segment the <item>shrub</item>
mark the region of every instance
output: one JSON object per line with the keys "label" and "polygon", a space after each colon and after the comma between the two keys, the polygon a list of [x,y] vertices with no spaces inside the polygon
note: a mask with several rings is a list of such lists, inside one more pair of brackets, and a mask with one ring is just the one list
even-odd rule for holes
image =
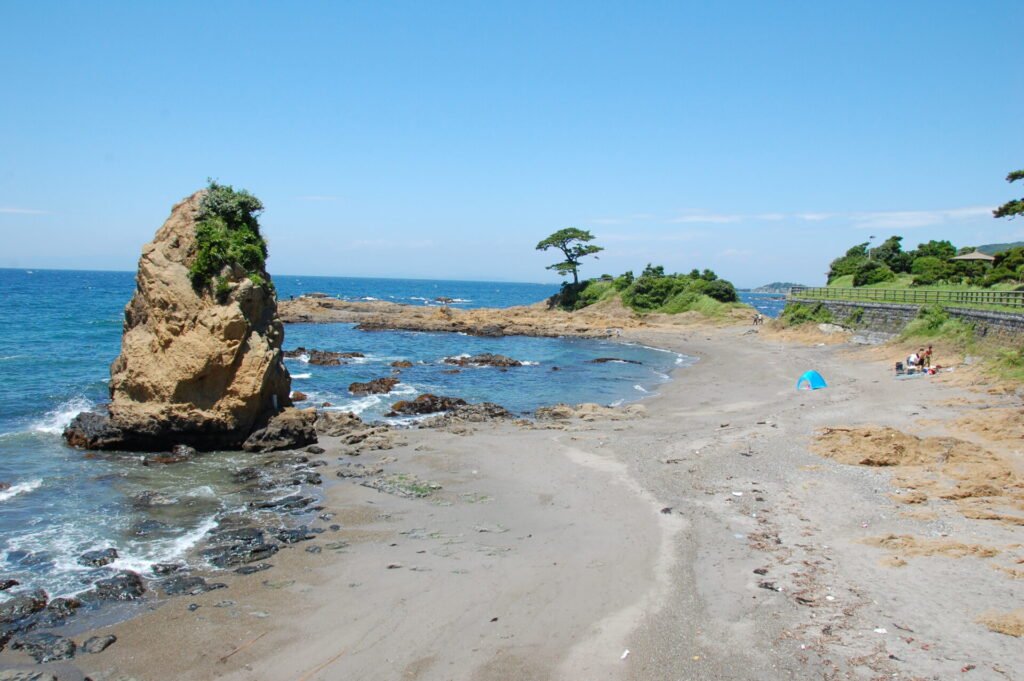
{"label": "shrub", "polygon": [[732,283],[724,280],[713,280],[708,283],[704,290],[704,294],[720,302],[730,303],[737,302],[739,298],[736,290]]}
{"label": "shrub", "polygon": [[622,291],[629,287],[634,282],[634,276],[632,271],[628,271],[614,280],[614,286],[617,291]]}
{"label": "shrub", "polygon": [[190,279],[197,290],[201,290],[213,283],[215,287],[214,293],[222,302],[230,292],[230,281],[220,275],[226,266],[240,267],[254,284],[269,287],[269,283],[264,277],[267,245],[260,233],[257,216],[263,209],[262,202],[244,190],[237,190],[211,180],[208,189],[200,202],[196,225],[197,253],[189,268]]}
{"label": "shrub", "polygon": [[912,284],[916,286],[936,284],[941,281],[946,281],[956,275],[955,266],[935,256],[923,256],[915,259],[911,267],[911,271],[914,276]]}
{"label": "shrub", "polygon": [[916,318],[907,325],[901,335],[901,339],[931,339],[942,338],[960,347],[965,347],[971,344],[974,338],[973,326],[960,320],[951,318],[946,310],[940,305],[929,305],[921,307]]}
{"label": "shrub", "polygon": [[895,273],[885,264],[876,260],[870,260],[861,263],[857,268],[854,274],[853,284],[855,287],[869,285],[895,280]]}
{"label": "shrub", "polygon": [[779,318],[784,326],[793,326],[803,324],[810,322],[817,323],[833,323],[833,316],[830,310],[822,303],[808,304],[797,302],[788,302],[785,307]]}

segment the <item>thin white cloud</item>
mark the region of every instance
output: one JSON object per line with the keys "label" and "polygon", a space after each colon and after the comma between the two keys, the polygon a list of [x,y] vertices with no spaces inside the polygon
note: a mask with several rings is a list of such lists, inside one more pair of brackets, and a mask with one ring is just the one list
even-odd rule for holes
{"label": "thin white cloud", "polygon": [[968,207],[939,210],[879,211],[849,214],[849,217],[855,227],[862,229],[880,230],[891,229],[911,229],[984,217],[991,217],[992,208],[983,206]]}
{"label": "thin white cloud", "polygon": [[686,242],[693,241],[710,236],[712,236],[710,232],[698,230],[690,230],[664,234],[636,233],[623,234],[619,233],[603,234],[598,236],[598,241],[615,242]]}
{"label": "thin white cloud", "polygon": [[45,214],[47,211],[26,208],[12,207],[0,207],[0,214],[32,215]]}

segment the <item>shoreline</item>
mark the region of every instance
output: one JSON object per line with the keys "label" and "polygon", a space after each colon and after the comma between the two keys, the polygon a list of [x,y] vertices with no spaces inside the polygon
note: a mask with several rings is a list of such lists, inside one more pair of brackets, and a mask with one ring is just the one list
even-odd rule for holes
{"label": "shoreline", "polygon": [[[902,427],[907,414],[925,407],[950,432],[963,407],[942,403],[973,398],[951,380],[888,383],[887,362],[841,346],[803,347],[745,334],[746,328],[688,328],[633,331],[622,338],[700,358],[647,400],[647,417],[543,423],[531,428],[496,423],[464,424],[466,432],[422,429],[402,431],[407,443],[391,451],[367,452],[326,468],[325,505],[340,523],[343,548],[327,549],[334,536],[309,542],[322,552],[281,551],[268,572],[230,579],[228,589],[170,602],[129,622],[107,627],[120,641],[103,653],[72,660],[95,679],[127,674],[144,678],[467,678],[478,679],[575,678],[644,679],[688,672],[706,678],[788,678],[822,674],[949,675],[970,665],[994,675],[1022,663],[1015,639],[974,623],[987,610],[997,611],[1020,587],[996,570],[978,570],[973,556],[913,558],[903,569],[881,564],[885,553],[860,542],[880,534],[929,536],[936,521],[905,516],[906,508],[890,498],[889,471],[843,466],[806,450],[821,427],[855,422]],[[344,463],[375,466],[442,486],[426,499],[402,499],[332,477]],[[928,504],[951,536],[1008,543],[1002,524],[958,519],[942,501]],[[823,370],[831,385],[826,391],[794,393],[790,378],[811,364]],[[943,579],[972,579],[983,593],[938,594],[926,587],[938,569]],[[179,650],[196,650],[201,657],[188,669],[174,669]],[[832,499],[847,501],[846,513],[836,518]],[[903,641],[905,637],[928,643],[927,650]],[[341,451],[328,442],[328,461]],[[174,673],[152,674],[165,663]]]}

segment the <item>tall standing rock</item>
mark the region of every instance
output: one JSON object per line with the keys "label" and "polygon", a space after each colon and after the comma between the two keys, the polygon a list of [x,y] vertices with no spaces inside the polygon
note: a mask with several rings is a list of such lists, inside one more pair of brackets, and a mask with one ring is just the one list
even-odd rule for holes
{"label": "tall standing rock", "polygon": [[[248,270],[228,257],[214,278],[199,281],[193,267],[202,250],[197,236],[197,220],[209,218],[209,207],[204,202],[209,193],[226,189],[214,184],[175,205],[170,216],[143,250],[138,267],[136,291],[126,308],[121,352],[111,367],[109,414],[83,413],[63,433],[70,445],[92,449],[163,450],[180,443],[204,450],[236,448],[276,414],[290,405],[290,378],[282,357],[283,326],[278,317],[274,291],[261,256],[254,272],[251,260]],[[247,213],[264,254],[265,250],[254,216]]]}

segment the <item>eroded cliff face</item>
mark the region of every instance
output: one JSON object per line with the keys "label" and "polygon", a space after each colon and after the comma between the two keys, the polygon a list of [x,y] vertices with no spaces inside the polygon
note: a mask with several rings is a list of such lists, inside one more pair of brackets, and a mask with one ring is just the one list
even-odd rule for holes
{"label": "eroded cliff face", "polygon": [[[196,218],[205,191],[200,191],[176,205],[152,241],[144,246],[136,277],[137,289],[126,309],[121,352],[111,367],[109,415],[80,415],[64,434],[71,445],[94,449],[162,450],[179,443],[207,450],[239,447],[254,430],[263,427],[271,416],[290,406],[290,379],[282,357],[283,326],[278,317],[274,293],[269,286],[257,286],[240,267],[224,267],[221,297],[208,288],[195,289],[188,270],[197,253]],[[270,276],[263,270],[258,276],[270,283]]]}

